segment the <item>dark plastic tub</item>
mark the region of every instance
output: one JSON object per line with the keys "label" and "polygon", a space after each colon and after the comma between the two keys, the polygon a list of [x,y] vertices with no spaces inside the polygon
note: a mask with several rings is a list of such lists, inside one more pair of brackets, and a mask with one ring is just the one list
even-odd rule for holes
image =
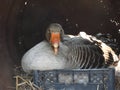
{"label": "dark plastic tub", "polygon": [[114,69],[110,68],[108,69],[90,69],[74,70],[61,70],[45,71],[34,71],[34,83],[38,86],[42,88],[44,89],[42,90],[115,90],[115,74]]}

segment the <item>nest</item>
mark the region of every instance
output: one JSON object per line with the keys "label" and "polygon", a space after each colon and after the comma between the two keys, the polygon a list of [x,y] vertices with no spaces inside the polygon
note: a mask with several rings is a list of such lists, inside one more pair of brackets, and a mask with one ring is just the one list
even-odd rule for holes
{"label": "nest", "polygon": [[[33,83],[33,75],[32,75],[25,73],[21,67],[22,66],[17,67],[19,66],[15,66],[14,70],[14,74],[15,86],[16,89],[14,90],[43,90],[43,89],[37,86]],[[120,77],[118,76],[116,76],[115,79],[115,90],[120,90]]]}
{"label": "nest", "polygon": [[115,79],[115,90],[120,90],[120,77],[116,76]]}
{"label": "nest", "polygon": [[15,87],[16,89],[14,90],[43,90],[43,89],[37,86],[33,83],[33,75],[27,74],[24,72],[21,66],[15,66],[14,71],[14,77],[13,77],[15,80]]}

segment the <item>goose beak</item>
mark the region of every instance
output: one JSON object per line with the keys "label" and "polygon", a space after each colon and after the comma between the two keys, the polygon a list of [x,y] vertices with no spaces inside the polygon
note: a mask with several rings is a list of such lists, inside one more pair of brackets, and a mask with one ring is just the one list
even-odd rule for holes
{"label": "goose beak", "polygon": [[52,32],[51,35],[50,41],[52,45],[54,50],[54,54],[57,55],[59,46],[60,40],[60,33],[58,32]]}
{"label": "goose beak", "polygon": [[58,43],[54,43],[53,46],[54,50],[54,54],[57,55],[58,51],[59,44]]}

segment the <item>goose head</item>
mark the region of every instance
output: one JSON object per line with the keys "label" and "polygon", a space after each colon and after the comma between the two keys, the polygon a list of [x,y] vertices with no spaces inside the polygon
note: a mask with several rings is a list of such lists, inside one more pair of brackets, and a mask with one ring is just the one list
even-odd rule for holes
{"label": "goose head", "polygon": [[50,24],[46,31],[46,37],[47,41],[48,41],[53,49],[55,56],[58,52],[58,50],[60,42],[63,40],[64,31],[61,25],[57,23],[53,23],[51,24]]}

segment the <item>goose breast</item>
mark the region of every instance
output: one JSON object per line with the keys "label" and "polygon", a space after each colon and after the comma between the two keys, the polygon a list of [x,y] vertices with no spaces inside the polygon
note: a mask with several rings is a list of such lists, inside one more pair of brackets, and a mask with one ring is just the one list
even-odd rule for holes
{"label": "goose breast", "polygon": [[67,64],[65,63],[67,63],[65,55],[67,54],[68,48],[61,43],[60,44],[60,48],[59,46],[60,52],[59,51],[57,55],[54,55],[54,53],[50,45],[47,41],[43,41],[39,43],[32,48],[30,50],[25,53],[22,59],[22,67],[25,72],[28,72],[32,70],[48,70],[59,69],[63,69],[68,68]]}

